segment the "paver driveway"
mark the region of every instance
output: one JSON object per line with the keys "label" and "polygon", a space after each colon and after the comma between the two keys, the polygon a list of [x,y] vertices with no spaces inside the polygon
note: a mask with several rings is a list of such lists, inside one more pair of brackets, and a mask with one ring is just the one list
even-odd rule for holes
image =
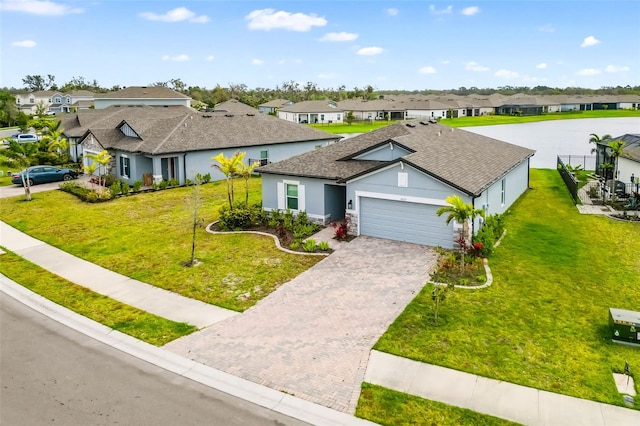
{"label": "paver driveway", "polygon": [[199,362],[266,386],[342,411],[353,413],[359,397],[361,385],[372,346],[423,286],[435,265],[436,255],[429,247],[365,237],[358,237],[276,291],[243,314],[167,344],[165,348]]}

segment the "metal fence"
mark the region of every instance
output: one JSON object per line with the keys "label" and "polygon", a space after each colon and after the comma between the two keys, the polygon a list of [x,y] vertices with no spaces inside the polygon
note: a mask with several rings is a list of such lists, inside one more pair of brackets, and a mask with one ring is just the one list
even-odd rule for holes
{"label": "metal fence", "polygon": [[596,156],[588,155],[559,155],[558,158],[562,160],[563,164],[573,167],[577,167],[580,166],[584,170],[596,170]]}
{"label": "metal fence", "polygon": [[577,204],[579,199],[578,194],[578,182],[574,175],[568,170],[563,160],[560,156],[557,156],[557,168],[574,201],[574,204]]}

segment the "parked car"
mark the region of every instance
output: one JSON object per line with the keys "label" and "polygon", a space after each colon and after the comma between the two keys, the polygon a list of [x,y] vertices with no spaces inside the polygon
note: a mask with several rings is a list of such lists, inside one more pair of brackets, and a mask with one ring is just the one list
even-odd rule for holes
{"label": "parked car", "polygon": [[12,139],[20,143],[36,142],[40,140],[40,137],[34,134],[28,133],[24,134],[17,134],[12,136]]}
{"label": "parked car", "polygon": [[[28,168],[28,180],[29,186],[36,184],[60,181],[69,181],[78,177],[78,173],[74,170],[67,168],[60,168],[52,166],[42,165],[32,166]],[[12,174],[12,183],[19,185],[23,185],[22,176],[24,174],[26,181],[27,179],[27,169],[20,172]]]}

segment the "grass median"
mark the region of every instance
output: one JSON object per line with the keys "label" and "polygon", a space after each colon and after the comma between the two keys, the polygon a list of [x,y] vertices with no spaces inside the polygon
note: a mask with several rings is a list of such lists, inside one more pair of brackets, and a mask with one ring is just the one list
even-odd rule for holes
{"label": "grass median", "polygon": [[113,329],[157,346],[161,346],[173,340],[196,331],[196,327],[185,323],[179,323],[148,313],[94,292],[66,280],[49,272],[9,251],[1,256],[0,267],[0,273],[32,291],[77,313]]}

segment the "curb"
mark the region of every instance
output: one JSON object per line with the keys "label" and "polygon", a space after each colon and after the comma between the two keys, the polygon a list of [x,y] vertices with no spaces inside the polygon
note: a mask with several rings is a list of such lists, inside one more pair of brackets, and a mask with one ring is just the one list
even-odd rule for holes
{"label": "curb", "polygon": [[13,298],[30,308],[64,325],[100,342],[168,371],[281,414],[316,425],[375,425],[375,423],[298,398],[232,375],[185,358],[112,329],[80,315],[45,298],[27,289],[0,273],[0,293]]}

